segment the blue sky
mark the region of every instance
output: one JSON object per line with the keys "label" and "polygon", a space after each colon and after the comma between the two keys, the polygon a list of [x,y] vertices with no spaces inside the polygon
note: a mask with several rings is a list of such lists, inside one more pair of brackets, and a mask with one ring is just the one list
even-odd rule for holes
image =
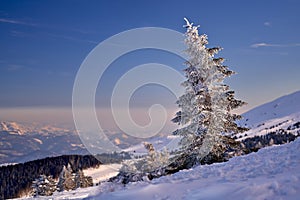
{"label": "blue sky", "polygon": [[[299,78],[300,72],[299,60],[300,44],[300,16],[299,12],[300,2],[296,0],[268,1],[253,0],[249,1],[175,1],[159,1],[155,0],[147,1],[63,1],[7,1],[0,1],[0,107],[4,109],[26,107],[70,107],[72,99],[72,89],[76,73],[85,57],[97,44],[111,36],[129,29],[148,26],[169,28],[184,33],[183,18],[187,17],[196,24],[201,24],[200,32],[208,34],[210,46],[219,45],[225,48],[220,55],[227,60],[225,64],[238,73],[227,81],[236,92],[238,97],[250,103],[246,109],[271,100],[285,94],[300,90]],[[177,57],[155,50],[149,50],[141,52],[133,52],[119,59],[110,66],[100,83],[97,92],[97,102],[99,106],[105,107],[109,106],[111,91],[114,84],[122,74],[136,65],[151,62],[162,62],[180,70],[184,68],[183,61]],[[139,89],[134,96],[133,106],[142,107],[156,103],[158,95],[163,97],[162,104],[175,103],[175,98],[168,91],[156,86]]]}

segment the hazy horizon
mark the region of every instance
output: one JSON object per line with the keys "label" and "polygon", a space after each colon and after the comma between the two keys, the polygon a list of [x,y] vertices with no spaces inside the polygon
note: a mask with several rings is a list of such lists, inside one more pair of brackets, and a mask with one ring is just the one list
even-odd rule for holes
{"label": "hazy horizon", "polygon": [[[6,108],[0,107],[0,121],[12,121],[22,123],[38,123],[51,125],[55,125],[59,127],[75,128],[72,111],[72,107],[47,107],[37,106],[35,107],[16,107]],[[96,107],[97,116],[101,126],[104,130],[113,131],[123,131],[119,129],[114,121],[112,113],[110,107]],[[130,113],[132,118],[137,124],[141,125],[145,125],[149,122],[149,118],[148,111],[149,107],[138,107],[130,108]],[[179,110],[174,102],[173,106],[166,107],[168,116],[167,122],[163,131],[166,132],[166,131],[170,133],[176,129],[178,126],[170,121],[175,115],[175,113]],[[250,107],[244,106],[242,108],[232,111],[238,114],[242,114],[258,106]],[[279,96],[278,97],[262,103],[258,105],[259,106],[274,100],[282,96]],[[288,95],[292,93],[282,95]]]}

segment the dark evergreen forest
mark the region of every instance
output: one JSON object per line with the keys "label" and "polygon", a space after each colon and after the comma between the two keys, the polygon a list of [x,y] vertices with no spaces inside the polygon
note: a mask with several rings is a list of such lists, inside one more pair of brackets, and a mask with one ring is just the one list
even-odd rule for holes
{"label": "dark evergreen forest", "polygon": [[30,189],[32,182],[42,174],[55,178],[59,178],[58,177],[64,166],[71,165],[73,171],[76,171],[88,168],[93,167],[99,166],[100,164],[111,163],[117,163],[130,155],[124,154],[119,154],[103,154],[95,156],[91,155],[64,155],[56,157],[49,157],[28,162],[5,166],[0,166],[0,199],[15,198],[19,197],[25,191]]}

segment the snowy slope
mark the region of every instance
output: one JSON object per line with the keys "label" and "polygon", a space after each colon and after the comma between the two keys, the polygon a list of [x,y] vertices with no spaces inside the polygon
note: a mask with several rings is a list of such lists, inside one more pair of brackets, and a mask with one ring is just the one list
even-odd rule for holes
{"label": "snowy slope", "polygon": [[[284,96],[277,99],[271,102],[264,104],[253,109],[243,114],[243,119],[238,122],[241,125],[250,128],[250,130],[242,134],[238,134],[238,139],[241,135],[242,137],[241,139],[258,135],[262,135],[282,129],[288,132],[296,135],[300,133],[300,128],[294,127],[292,126],[300,122],[300,91]],[[248,135],[245,137],[243,136]]]}
{"label": "snowy slope", "polygon": [[100,181],[104,181],[107,180],[112,177],[116,176],[118,174],[120,167],[121,169],[121,164],[108,164],[104,165],[100,165],[100,166],[96,168],[92,168],[84,169],[83,172],[85,176],[91,176],[93,180],[93,184],[95,185],[99,183]]}
{"label": "snowy slope", "polygon": [[297,92],[281,97],[271,102],[264,104],[253,109],[243,114],[244,119],[240,121],[242,124],[246,124],[251,127],[262,123],[263,122],[271,119],[280,118],[293,114],[297,112],[300,112],[300,91],[297,91]]}
{"label": "snowy slope", "polygon": [[[56,199],[80,199],[84,198],[91,199],[108,199],[112,200],[121,199],[141,199],[145,200],[150,199],[207,199],[205,200],[220,199],[228,200],[237,199],[281,199],[294,200],[299,199],[300,191],[300,156],[299,152],[300,146],[300,137],[297,140],[291,143],[279,146],[275,146],[262,149],[255,153],[233,158],[226,163],[222,163],[210,165],[199,166],[193,169],[181,171],[175,174],[155,179],[150,182],[145,182],[131,183],[124,187],[120,185],[104,183],[99,186],[61,193],[57,193],[51,198]],[[48,197],[41,199],[51,199]]]}
{"label": "snowy slope", "polygon": [[236,157],[225,163],[216,164],[196,167],[196,168],[179,172],[170,176],[167,176],[156,179],[149,183],[133,183],[123,190],[109,193],[99,194],[89,198],[92,199],[182,199],[272,199],[299,199],[300,191],[300,156],[299,152],[300,146],[300,139],[297,139],[295,142],[280,146],[276,146],[263,149],[257,153],[253,153],[245,156]]}
{"label": "snowy slope", "polygon": [[285,130],[287,133],[291,133],[295,135],[300,135],[300,128],[299,124],[298,126],[296,125],[300,123],[300,112],[297,112],[283,117],[271,119],[264,121],[257,125],[252,127],[249,131],[245,132],[246,133],[237,134],[238,140],[240,140],[251,137],[264,135],[269,133],[278,131],[280,129]]}

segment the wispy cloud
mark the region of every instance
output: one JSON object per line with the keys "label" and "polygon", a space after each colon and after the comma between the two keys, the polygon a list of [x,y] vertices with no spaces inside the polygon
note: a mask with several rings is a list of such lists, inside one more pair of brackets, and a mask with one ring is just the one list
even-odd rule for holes
{"label": "wispy cloud", "polygon": [[[0,23],[6,23],[19,25],[30,26],[37,28],[43,28],[49,30],[53,30],[51,31],[47,31],[46,35],[49,37],[61,38],[62,39],[80,42],[85,42],[93,44],[97,44],[100,43],[92,40],[84,39],[83,39],[62,34],[53,34],[48,32],[57,31],[65,31],[70,32],[70,31],[79,33],[84,34],[88,34],[91,32],[87,31],[82,31],[75,29],[63,29],[50,26],[41,24],[38,24],[27,22],[23,20],[19,20],[3,18],[0,18]],[[12,36],[19,37],[26,37],[35,36],[31,33],[27,33],[19,31],[13,30],[12,29],[11,34]]]}
{"label": "wispy cloud", "polygon": [[59,76],[64,77],[72,77],[75,75],[70,72],[62,71],[64,72],[59,72]]}
{"label": "wispy cloud", "polygon": [[77,29],[69,29],[72,31],[82,34],[99,34],[99,32],[90,30],[83,30],[79,29],[75,28]]}
{"label": "wispy cloud", "polygon": [[74,41],[81,42],[85,42],[93,44],[97,44],[100,43],[92,40],[82,39],[81,39],[69,36],[64,35],[52,34],[47,34],[48,36],[56,38],[60,38],[62,39]]}
{"label": "wispy cloud", "polygon": [[272,25],[271,22],[266,21],[265,23],[264,21],[264,26],[269,27],[273,26]]}
{"label": "wispy cloud", "polygon": [[17,71],[21,70],[25,68],[25,66],[21,65],[13,64],[11,64],[7,66],[7,70],[10,71]]}
{"label": "wispy cloud", "polygon": [[300,46],[300,43],[286,44],[279,44],[263,43],[254,43],[256,44],[252,44],[250,47],[254,48],[265,47],[295,47]]}
{"label": "wispy cloud", "polygon": [[26,37],[31,36],[31,34],[19,31],[13,30],[11,30],[10,33],[11,36],[18,37]]}
{"label": "wispy cloud", "polygon": [[15,24],[19,25],[34,26],[38,26],[38,24],[36,24],[24,21],[9,19],[4,18],[0,18],[0,23],[4,23]]}

